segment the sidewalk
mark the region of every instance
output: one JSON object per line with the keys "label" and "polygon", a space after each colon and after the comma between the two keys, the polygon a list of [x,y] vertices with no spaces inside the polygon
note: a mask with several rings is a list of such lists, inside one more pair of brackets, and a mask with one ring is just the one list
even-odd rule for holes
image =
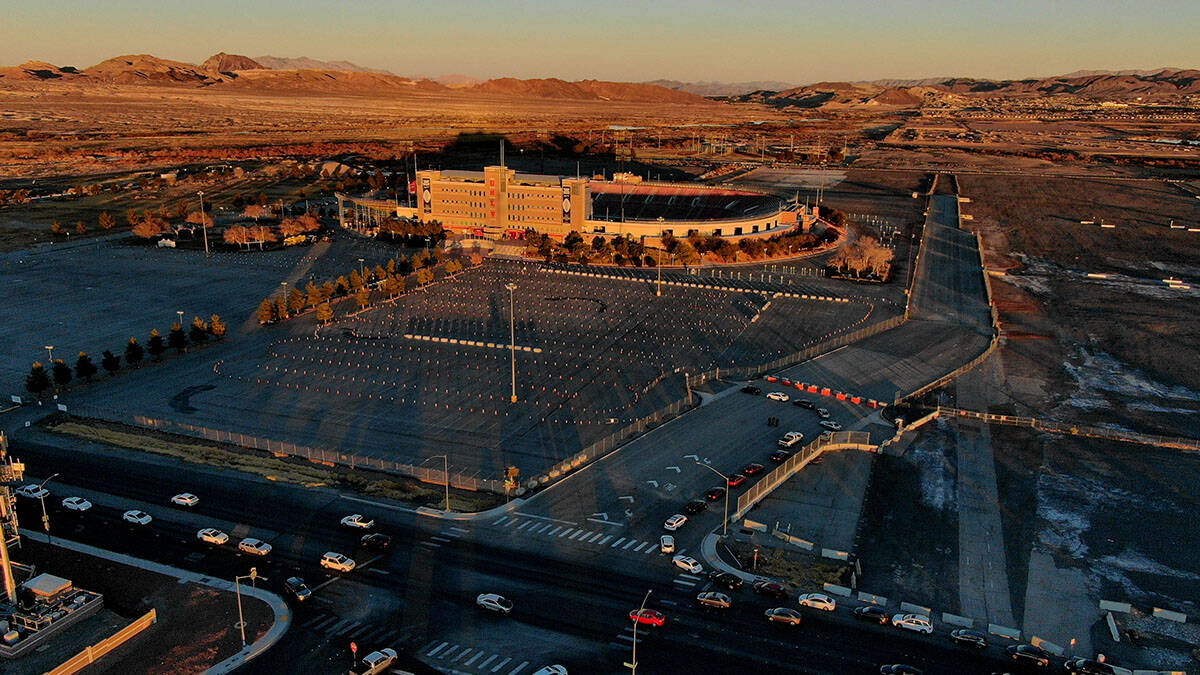
{"label": "sidewalk", "polygon": [[[27,531],[21,535],[31,540],[63,548],[94,557],[176,578],[183,582],[189,582],[228,592],[234,592],[234,582],[218,579],[76,542],[55,535],[51,544],[46,534]],[[246,596],[256,598],[269,606],[275,618],[270,628],[255,642],[245,647],[241,651],[208,669],[207,673],[219,674],[231,672],[264,652],[281,639],[291,624],[291,613],[285,602],[279,596],[264,590],[243,585],[240,592]]]}

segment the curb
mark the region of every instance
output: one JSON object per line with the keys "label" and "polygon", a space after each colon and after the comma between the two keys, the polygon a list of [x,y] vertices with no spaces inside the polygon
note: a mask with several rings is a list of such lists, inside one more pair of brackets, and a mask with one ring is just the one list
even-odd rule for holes
{"label": "curb", "polygon": [[745,582],[754,582],[760,580],[760,577],[735,568],[724,562],[720,557],[716,548],[720,538],[714,531],[706,535],[702,545],[702,557],[704,562],[716,569],[726,573],[732,574],[740,578]]}
{"label": "curb", "polygon": [[[32,540],[72,550],[96,557],[143,569],[225,591],[234,591],[235,583],[214,578],[158,563],[72,541],[58,536],[52,543],[44,533],[27,532],[22,535]],[[269,605],[274,615],[274,620],[270,628],[256,641],[232,656],[206,670],[205,673],[221,674],[231,672],[264,652],[280,640],[291,624],[291,611],[280,596],[258,588],[243,586],[241,592],[245,595],[259,599]]]}

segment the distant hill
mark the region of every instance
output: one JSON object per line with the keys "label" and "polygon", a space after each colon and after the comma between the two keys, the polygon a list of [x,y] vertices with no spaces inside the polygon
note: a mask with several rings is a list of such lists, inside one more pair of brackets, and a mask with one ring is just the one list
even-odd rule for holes
{"label": "distant hill", "polygon": [[211,79],[210,75],[192,64],[168,60],[144,54],[114,57],[88,68],[84,72],[88,77],[103,81],[124,84],[157,83],[161,84],[178,83],[201,84]]}
{"label": "distant hill", "polygon": [[390,71],[365,67],[346,61],[324,61],[302,56],[293,58],[269,56],[260,56],[252,59],[263,67],[276,70],[321,70],[375,73],[393,75]]}
{"label": "distant hill", "polygon": [[708,97],[723,96],[735,96],[761,90],[770,90],[777,91],[795,87],[793,83],[777,81],[722,82],[716,81],[686,82],[671,80],[652,80],[642,84],[658,86]]}
{"label": "distant hill", "polygon": [[457,74],[446,74],[431,78],[427,78],[445,86],[452,88],[468,87],[477,85],[483,82],[481,79],[465,75]]}
{"label": "distant hill", "polygon": [[706,99],[698,95],[649,84],[626,83],[589,80],[570,82],[555,78],[525,80],[513,78],[500,78],[486,81],[464,89],[471,91],[492,94],[544,98],[587,100],[610,100],[670,103],[704,103]]}
{"label": "distant hill", "polygon": [[22,81],[56,80],[63,79],[70,80],[83,77],[76,68],[68,66],[60,67],[48,63],[36,61],[28,61],[18,66],[12,67],[0,67],[0,80]]}
{"label": "distant hill", "polygon": [[221,52],[206,59],[199,67],[203,70],[224,73],[230,73],[235,71],[248,70],[264,69],[264,66],[249,57],[238,55],[232,55]]}

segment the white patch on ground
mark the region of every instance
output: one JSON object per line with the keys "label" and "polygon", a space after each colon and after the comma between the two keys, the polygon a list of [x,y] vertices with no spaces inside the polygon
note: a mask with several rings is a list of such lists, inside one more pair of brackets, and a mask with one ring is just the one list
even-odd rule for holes
{"label": "white patch on ground", "polygon": [[956,451],[953,430],[946,421],[938,419],[932,433],[925,434],[918,442],[913,444],[906,454],[906,459],[916,465],[920,473],[922,503],[939,510],[955,508],[957,503],[955,490],[957,481],[954,463],[950,459]]}
{"label": "white patch on ground", "polygon": [[1100,410],[1113,409],[1114,405],[1108,396],[1123,398],[1128,407],[1134,409],[1175,414],[1195,414],[1194,408],[1185,408],[1175,404],[1200,403],[1200,393],[1184,386],[1171,386],[1153,380],[1143,372],[1118,360],[1106,352],[1088,349],[1081,345],[1072,345],[1073,351],[1063,363],[1063,367],[1075,381],[1076,391],[1063,402],[1065,407],[1088,410]]}
{"label": "white patch on ground", "polygon": [[1097,565],[1105,566],[1125,571],[1161,576],[1167,576],[1183,579],[1200,581],[1200,575],[1166,566],[1159,563],[1134,550],[1126,549],[1117,556],[1104,556],[1096,561]]}
{"label": "white patch on ground", "polygon": [[1047,527],[1037,534],[1038,548],[1082,560],[1089,550],[1082,540],[1083,534],[1091,527],[1090,517],[1095,508],[1095,504],[1084,499],[1079,499],[1078,491],[1063,483],[1063,477],[1055,477],[1045,472],[1038,474],[1038,499],[1037,514]]}

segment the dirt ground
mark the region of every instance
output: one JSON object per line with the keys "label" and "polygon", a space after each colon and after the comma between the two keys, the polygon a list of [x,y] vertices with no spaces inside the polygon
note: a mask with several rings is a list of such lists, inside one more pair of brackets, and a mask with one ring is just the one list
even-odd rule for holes
{"label": "dirt ground", "polygon": [[[36,564],[37,569],[72,580],[78,587],[103,593],[106,608],[129,620],[139,617],[153,607],[159,622],[96,664],[94,672],[155,675],[201,672],[241,650],[240,634],[234,626],[237,620],[236,602],[231,594],[195,584],[182,584],[175,578],[27,540],[16,558],[21,562]],[[247,642],[253,642],[270,627],[274,616],[267,605],[252,598],[243,598]]]}

